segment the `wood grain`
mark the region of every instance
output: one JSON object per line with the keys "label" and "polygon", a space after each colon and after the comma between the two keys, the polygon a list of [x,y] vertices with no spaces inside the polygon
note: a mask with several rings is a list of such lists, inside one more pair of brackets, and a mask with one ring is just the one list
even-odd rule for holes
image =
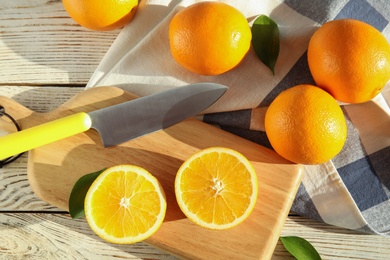
{"label": "wood grain", "polygon": [[61,214],[29,214],[17,213],[16,214],[2,213],[0,216],[0,259],[99,259],[103,258],[116,259],[176,259],[172,256],[144,243],[139,243],[132,245],[117,245],[109,244],[99,238],[93,233],[84,219],[78,220],[71,219],[69,215]]}
{"label": "wood grain", "polygon": [[[317,250],[323,259],[389,259],[390,249],[390,238],[374,235],[366,234],[329,225],[313,220],[304,218],[297,216],[290,216],[287,220],[281,235],[284,236],[299,236],[308,240]],[[279,241],[274,252],[272,259],[294,259],[287,254],[280,241]]]}
{"label": "wood grain", "polygon": [[[5,259],[99,259],[103,258],[116,259],[167,259],[172,260],[177,258],[152,246],[142,242],[132,245],[115,245],[109,244],[102,240],[93,233],[84,219],[74,220],[67,214],[39,213],[0,213],[0,258]],[[367,235],[326,225],[315,221],[296,216],[290,216],[286,221],[282,235],[298,235],[307,239],[314,245],[324,259],[366,259],[371,260],[388,259],[390,244],[390,240],[379,236]],[[284,248],[279,240],[271,260],[279,260],[294,259]]]}
{"label": "wood grain", "polygon": [[97,32],[86,29],[76,24],[67,14],[60,0],[55,1],[47,0],[15,0],[11,1],[1,1],[0,8],[0,56],[5,67],[1,65],[0,82],[24,84],[50,84],[54,83],[59,84],[85,84],[89,79],[106,52],[118,34],[119,30],[104,32]]}
{"label": "wood grain", "polygon": [[[113,165],[131,163],[145,168],[157,177],[165,190],[168,203],[167,215],[162,226],[147,242],[184,258],[211,259],[225,259],[231,257],[238,259],[265,259],[271,256],[302,177],[301,167],[291,163],[280,157],[273,151],[244,139],[194,119],[184,121],[165,130],[146,135],[117,146],[106,149],[102,146],[100,138],[96,131],[89,131],[30,151],[28,175],[30,184],[37,195],[54,206],[67,210],[70,191],[77,180],[84,175]],[[252,163],[258,175],[259,181],[259,195],[258,202],[250,217],[243,223],[232,229],[220,231],[207,230],[192,223],[184,217],[176,202],[173,185],[176,172],[185,159],[197,151],[212,146],[222,146],[232,148],[244,154]],[[0,98],[0,102],[10,113],[14,113],[23,129],[80,111],[86,112],[134,98],[135,97],[120,89],[112,87],[100,87],[87,90],[79,94],[51,113],[35,113],[8,99]]]}

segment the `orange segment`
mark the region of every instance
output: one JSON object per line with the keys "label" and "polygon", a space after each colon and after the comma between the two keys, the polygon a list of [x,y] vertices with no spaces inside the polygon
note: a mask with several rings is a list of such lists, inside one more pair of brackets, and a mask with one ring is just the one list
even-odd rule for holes
{"label": "orange segment", "polygon": [[257,200],[258,188],[257,176],[253,167],[247,159],[240,153],[231,149],[220,147],[212,147],[198,152],[185,161],[178,171],[175,181],[175,192],[177,201],[182,211],[189,219],[202,226],[213,229],[226,229],[236,226],[247,218],[253,209]]}
{"label": "orange segment", "polygon": [[94,182],[89,189],[85,199],[85,212],[86,218],[92,230],[102,238],[110,242],[123,244],[134,243],[145,239],[152,235],[159,227],[162,223],[165,216],[166,208],[165,194],[157,179],[144,169],[131,165],[118,165],[105,170]]}

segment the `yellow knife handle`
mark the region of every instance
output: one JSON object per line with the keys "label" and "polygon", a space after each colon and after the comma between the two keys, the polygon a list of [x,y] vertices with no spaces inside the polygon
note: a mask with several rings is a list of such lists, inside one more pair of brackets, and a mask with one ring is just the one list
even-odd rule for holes
{"label": "yellow knife handle", "polygon": [[87,113],[81,112],[39,125],[17,132],[0,137],[0,160],[4,159],[41,146],[84,132],[91,128],[92,122],[90,117]]}

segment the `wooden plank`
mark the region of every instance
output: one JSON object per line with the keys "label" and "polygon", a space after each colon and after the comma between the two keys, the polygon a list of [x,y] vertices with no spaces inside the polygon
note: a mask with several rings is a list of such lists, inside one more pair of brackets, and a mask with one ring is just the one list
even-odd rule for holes
{"label": "wooden plank", "polygon": [[3,211],[13,211],[17,210],[28,211],[39,211],[43,210],[48,211],[58,211],[59,209],[43,201],[36,196],[32,190],[27,178],[27,155],[25,155],[13,163],[4,167],[0,169],[0,209]]}
{"label": "wooden plank", "polygon": [[[289,216],[286,222],[283,230],[281,234],[283,236],[299,236],[304,238],[310,242],[317,250],[323,259],[370,259],[374,260],[383,259],[389,259],[390,251],[390,238],[358,232],[329,225],[310,219],[297,216]],[[292,259],[283,247],[280,241],[279,241],[276,247],[272,258],[273,260],[282,259]]]}
{"label": "wooden plank", "polygon": [[84,219],[75,220],[70,218],[68,214],[45,214],[37,213],[33,214],[17,213],[0,213],[0,254],[2,259],[100,259],[104,257],[111,259],[174,259],[176,258],[145,243],[138,243],[131,245],[115,245],[107,243],[94,234]]}
{"label": "wooden plank", "polygon": [[27,108],[31,110],[36,112],[43,113],[51,111],[57,108],[80,92],[84,91],[84,87],[66,87],[50,86],[50,85],[42,87],[43,86],[32,86],[24,85],[18,86],[7,84],[0,87],[0,96],[10,98],[21,104]]}
{"label": "wooden plank", "polygon": [[[105,257],[112,259],[175,259],[175,257],[143,242],[132,245],[114,245],[106,243],[93,233],[84,219],[74,220],[68,214],[27,213],[6,213],[2,212],[0,216],[0,258],[15,259],[98,259]],[[331,226],[297,216],[290,216],[286,221],[282,235],[297,235],[305,238],[311,242],[324,259],[365,259],[369,260],[388,259],[390,252],[390,239],[382,237],[363,234]],[[271,260],[279,260],[294,259],[284,248],[279,240]]]}
{"label": "wooden plank", "polygon": [[68,15],[64,9],[61,1],[36,0],[32,1],[24,0],[14,0],[12,1],[1,1],[0,6],[0,83],[37,84],[85,84],[88,80],[120,31],[98,32],[86,29],[76,24]]}

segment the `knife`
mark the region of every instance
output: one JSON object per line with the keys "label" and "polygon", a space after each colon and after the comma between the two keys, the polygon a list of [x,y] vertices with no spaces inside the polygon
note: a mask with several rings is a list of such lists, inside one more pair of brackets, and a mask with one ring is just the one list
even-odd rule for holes
{"label": "knife", "polygon": [[228,88],[223,85],[212,83],[198,83],[183,86],[151,95],[142,97],[122,103],[90,112],[80,112],[17,132],[0,137],[0,160],[63,139],[86,131],[92,128],[98,131],[101,137],[104,147],[114,146],[137,137],[162,129],[166,128],[202,112],[220,98]]}

